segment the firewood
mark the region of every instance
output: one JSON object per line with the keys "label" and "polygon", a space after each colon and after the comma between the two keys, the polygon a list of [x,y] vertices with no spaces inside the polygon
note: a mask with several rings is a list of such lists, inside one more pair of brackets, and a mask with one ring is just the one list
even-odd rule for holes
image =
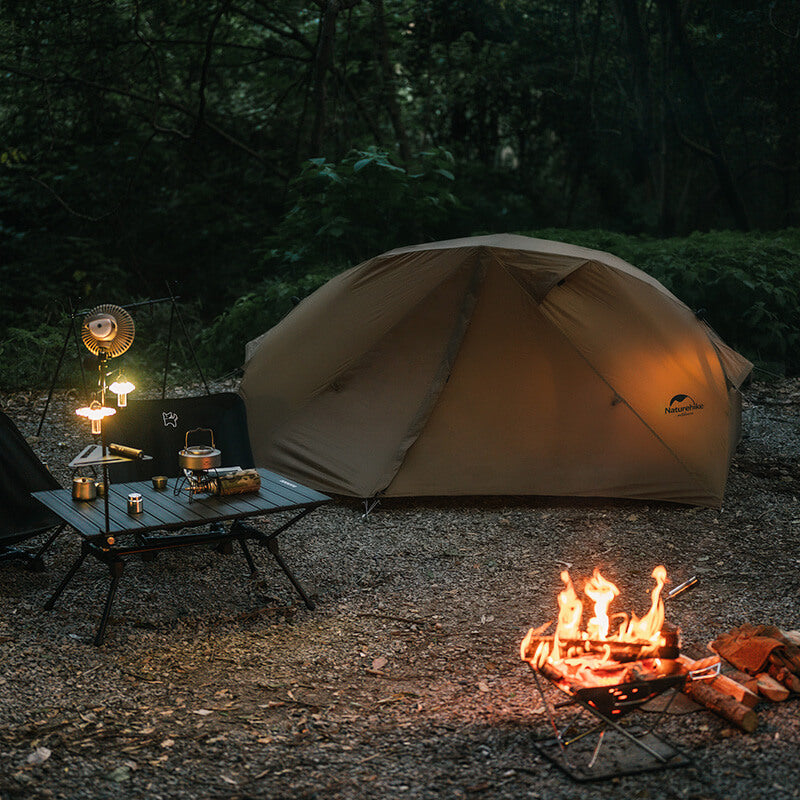
{"label": "firewood", "polygon": [[789,690],[767,673],[759,673],[755,676],[757,681],[758,693],[773,701],[778,702],[785,700],[789,695]]}
{"label": "firewood", "polygon": [[736,670],[725,674],[727,677],[741,684],[751,691],[756,694],[758,693],[757,681],[755,676]]}
{"label": "firewood", "polygon": [[[759,696],[751,689],[756,686],[753,680],[751,688],[739,681],[725,675],[720,674],[706,682],[717,690],[733,698],[749,708],[753,708],[759,702]],[[720,662],[718,656],[697,661],[693,661],[688,657],[681,655],[678,660],[691,672]],[[740,672],[740,674],[749,682],[750,677]],[[706,663],[711,660],[711,664]]]}
{"label": "firewood", "polygon": [[722,692],[704,680],[690,680],[685,684],[684,691],[691,699],[707,708],[719,716],[734,724],[744,731],[751,733],[756,729],[758,722],[758,717],[755,711],[727,694]]}
{"label": "firewood", "polygon": [[796,646],[800,647],[800,630],[784,631],[782,629],[781,633],[784,639],[790,643]]}
{"label": "firewood", "polygon": [[758,694],[751,689],[735,680],[725,675],[721,674],[711,681],[711,685],[715,688],[729,695],[747,707],[752,708],[756,706],[759,701]]}
{"label": "firewood", "polygon": [[694,660],[685,655],[682,655],[677,659],[686,666],[690,671],[703,670],[713,667],[720,663],[721,659],[719,655],[710,656],[699,660]]}
{"label": "firewood", "polygon": [[768,674],[791,692],[800,693],[800,678],[784,666],[780,666],[772,662],[768,668]]}
{"label": "firewood", "polygon": [[794,652],[795,647],[789,648],[780,648],[773,650],[770,656],[770,663],[780,667],[784,667],[789,671],[796,674],[800,674],[800,660]]}

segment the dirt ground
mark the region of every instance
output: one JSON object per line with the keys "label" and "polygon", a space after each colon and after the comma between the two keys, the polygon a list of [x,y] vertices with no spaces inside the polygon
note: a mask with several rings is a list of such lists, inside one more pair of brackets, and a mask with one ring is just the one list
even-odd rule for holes
{"label": "dirt ground", "polygon": [[[42,608],[80,549],[77,533],[66,531],[46,556],[46,571],[35,574],[16,564],[0,564],[0,798],[120,798],[285,798],[331,800],[338,798],[487,798],[740,798],[800,796],[800,702],[760,703],[758,730],[747,735],[705,710],[665,716],[658,730],[692,757],[689,766],[593,783],[576,783],[539,754],[534,741],[549,734],[547,719],[529,668],[519,659],[519,644],[527,629],[553,618],[560,571],[567,567],[577,583],[597,566],[622,589],[619,610],[646,611],[653,567],[663,562],[673,585],[697,575],[698,585],[668,603],[667,617],[681,628],[686,652],[705,654],[709,640],[747,621],[800,629],[800,380],[755,381],[746,391],[743,417],[744,437],[732,466],[724,507],[718,510],[655,503],[506,497],[384,502],[364,521],[360,503],[336,499],[281,536],[282,554],[317,600],[316,611],[306,609],[266,550],[254,553],[260,571],[251,578],[242,557],[203,550],[163,553],[154,561],[130,560],[115,603],[104,646],[91,645],[109,578],[106,567],[86,561],[52,612]],[[65,486],[66,466],[88,437],[68,395],[56,396],[39,437],[35,437],[44,397],[19,394],[0,396],[0,403]]]}

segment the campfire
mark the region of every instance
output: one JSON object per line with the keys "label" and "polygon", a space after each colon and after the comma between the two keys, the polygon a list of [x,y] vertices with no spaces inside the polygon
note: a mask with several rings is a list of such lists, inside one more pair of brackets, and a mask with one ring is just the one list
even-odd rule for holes
{"label": "campfire", "polygon": [[[570,695],[585,688],[618,686],[687,672],[677,660],[679,653],[679,634],[677,629],[666,624],[662,592],[667,580],[667,572],[663,566],[657,566],[652,573],[655,583],[651,593],[650,609],[641,618],[632,613],[610,613],[610,606],[620,593],[616,585],[607,579],[596,568],[584,588],[584,594],[593,602],[593,611],[583,628],[584,606],[567,571],[560,573],[564,588],[558,595],[558,615],[556,629],[552,636],[541,635],[552,623],[530,630],[521,644],[521,657],[533,668]],[[614,710],[615,716],[623,713],[620,707]]]}
{"label": "campfire", "polygon": [[[682,689],[690,675],[690,670],[680,659],[679,630],[665,622],[663,590],[668,578],[664,566],[657,566],[652,573],[655,584],[651,592],[649,609],[641,618],[633,613],[611,612],[611,605],[620,594],[619,589],[596,569],[582,590],[591,603],[591,613],[584,614],[585,603],[580,598],[567,571],[560,573],[564,587],[558,596],[558,616],[555,631],[551,636],[543,635],[552,622],[528,632],[521,644],[521,656],[530,666],[555,736],[551,741],[537,740],[536,745],[540,752],[578,780],[589,780],[689,764],[689,759],[681,750],[654,733],[656,722],[641,733],[619,724],[627,714],[671,689]],[[595,721],[588,729],[580,732],[578,715],[560,730],[553,710],[566,705],[576,705]],[[568,700],[551,709],[538,676],[543,677],[568,696]],[[592,734],[597,738],[590,744]]]}

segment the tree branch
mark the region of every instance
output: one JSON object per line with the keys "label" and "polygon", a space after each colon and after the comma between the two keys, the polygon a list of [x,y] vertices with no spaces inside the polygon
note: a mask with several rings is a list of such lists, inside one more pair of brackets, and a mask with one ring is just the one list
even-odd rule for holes
{"label": "tree branch", "polygon": [[216,30],[224,14],[231,4],[231,0],[227,0],[220,5],[211,25],[206,40],[204,57],[201,69],[201,73],[198,88],[198,97],[199,99],[194,131],[196,135],[200,128],[204,123],[206,104],[206,90],[211,59],[214,46],[213,38]]}
{"label": "tree branch", "polygon": [[[282,180],[286,180],[288,176],[285,172],[266,160],[264,156],[219,126],[206,118],[203,122],[205,126],[234,147],[250,156]],[[132,90],[107,85],[67,73],[64,73],[60,80],[67,83],[71,82],[105,92],[129,98],[148,105],[153,105],[156,101],[152,98]],[[165,97],[159,101],[164,106],[179,112],[195,122],[197,114],[185,105],[174,100]],[[53,78],[48,78],[1,63],[0,69],[39,82],[45,81],[56,82]],[[183,138],[187,136],[173,129],[158,128],[154,120],[153,127],[160,132],[165,132],[171,130]]]}
{"label": "tree branch", "polygon": [[260,26],[281,37],[296,41],[312,54],[315,50],[313,43],[304,36],[300,31],[290,25],[288,30],[284,30],[273,24],[265,20],[258,17],[237,5],[231,7],[231,9],[253,23]]}
{"label": "tree branch", "polygon": [[47,190],[60,205],[70,214],[78,218],[92,222],[99,222],[107,218],[120,209],[121,203],[114,209],[107,212],[99,216],[91,216],[78,211],[72,208],[50,185],[33,175],[26,176],[35,183]]}

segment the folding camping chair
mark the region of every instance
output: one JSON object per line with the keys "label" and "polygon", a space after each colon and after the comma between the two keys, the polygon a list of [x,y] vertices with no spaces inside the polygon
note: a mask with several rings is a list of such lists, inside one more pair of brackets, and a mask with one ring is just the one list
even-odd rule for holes
{"label": "folding camping chair", "polygon": [[[0,410],[0,495],[0,561],[11,560],[24,560],[33,571],[44,569],[42,556],[65,527],[61,519],[31,496],[31,492],[61,488],[57,481],[33,451],[12,420]],[[52,530],[51,534],[36,552],[15,547],[20,543]]]}
{"label": "folding camping chair", "polygon": [[[213,432],[215,447],[221,451],[224,466],[238,466],[244,469],[254,467],[247,426],[246,410],[242,398],[233,391],[192,397],[143,400],[129,400],[129,405],[104,421],[105,441],[139,449],[152,458],[109,465],[109,477],[112,483],[146,480],[156,475],[164,475],[171,479],[181,474],[177,453],[185,447],[187,432],[199,429],[207,429]],[[209,444],[207,439],[199,443]]]}

